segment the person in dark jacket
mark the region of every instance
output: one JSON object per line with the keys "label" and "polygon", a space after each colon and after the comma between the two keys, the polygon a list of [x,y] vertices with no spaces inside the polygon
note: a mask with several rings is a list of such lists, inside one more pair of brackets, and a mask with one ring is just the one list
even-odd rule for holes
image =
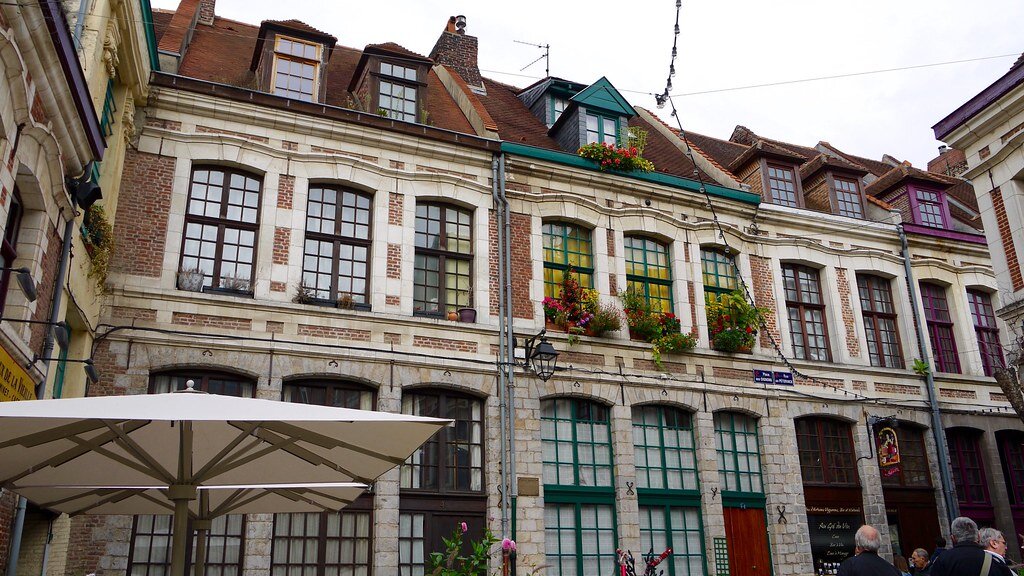
{"label": "person in dark jacket", "polygon": [[930,576],[931,563],[927,551],[922,548],[918,548],[912,553],[911,560],[912,568],[911,573],[915,576]]}
{"label": "person in dark jacket", "polygon": [[[1011,572],[1005,564],[994,559],[992,555],[988,554],[979,543],[979,532],[976,523],[968,517],[958,517],[951,523],[950,534],[954,547],[945,552],[931,565],[930,576],[1011,576]],[[982,571],[986,562],[990,565],[983,575]]]}
{"label": "person in dark jacket", "polygon": [[941,554],[947,550],[947,544],[946,539],[939,535],[936,539],[936,547],[929,559],[930,563],[934,563]]}
{"label": "person in dark jacket", "polygon": [[878,530],[869,525],[862,525],[855,534],[855,556],[847,559],[840,565],[837,576],[901,576],[900,571],[887,561],[877,555],[881,544],[881,539]]}

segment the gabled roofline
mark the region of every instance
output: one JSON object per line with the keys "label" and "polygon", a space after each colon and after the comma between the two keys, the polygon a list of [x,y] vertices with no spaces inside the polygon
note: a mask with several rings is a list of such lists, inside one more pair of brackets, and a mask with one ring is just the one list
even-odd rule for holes
{"label": "gabled roofline", "polygon": [[956,129],[1023,82],[1024,82],[1024,65],[1017,65],[998,79],[937,123],[932,128],[936,139],[943,140]]}

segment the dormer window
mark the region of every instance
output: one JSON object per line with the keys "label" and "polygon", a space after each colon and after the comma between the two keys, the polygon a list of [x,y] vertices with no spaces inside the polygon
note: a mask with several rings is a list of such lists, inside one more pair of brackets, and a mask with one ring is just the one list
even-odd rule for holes
{"label": "dormer window", "polygon": [[768,184],[770,196],[770,202],[773,204],[791,207],[799,207],[795,170],[791,167],[773,164],[769,164],[767,168],[768,174]]}
{"label": "dormer window", "polygon": [[411,122],[415,122],[417,118],[417,89],[415,85],[417,81],[417,69],[381,61],[380,68],[381,77],[379,84],[378,113],[388,118]]}
{"label": "dormer window", "polygon": [[835,177],[833,179],[837,213],[842,216],[858,218],[863,218],[863,206],[858,182],[854,179]]}
{"label": "dormer window", "polygon": [[615,145],[618,141],[618,119],[595,114],[588,113],[586,117],[587,137],[587,144],[596,143],[605,143]]}
{"label": "dormer window", "polygon": [[555,97],[551,97],[551,116],[547,124],[549,128],[555,123],[565,110],[568,105],[568,100],[563,98]]}
{"label": "dormer window", "polygon": [[946,228],[946,208],[943,194],[937,191],[923,190],[917,189],[911,196],[913,203],[915,220],[921,225],[938,228]]}
{"label": "dormer window", "polygon": [[274,54],[273,93],[279,96],[310,102],[314,101],[317,90],[318,69],[321,59],[321,45],[281,36],[276,38]]}

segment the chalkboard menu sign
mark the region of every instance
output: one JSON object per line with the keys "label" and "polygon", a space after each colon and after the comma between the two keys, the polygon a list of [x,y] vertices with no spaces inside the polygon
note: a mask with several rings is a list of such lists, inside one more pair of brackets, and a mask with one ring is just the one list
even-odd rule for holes
{"label": "chalkboard menu sign", "polygon": [[855,546],[854,539],[855,534],[862,522],[861,515],[857,513],[839,513],[813,514],[809,509],[808,518],[810,542],[815,576],[836,575],[842,561],[853,555]]}

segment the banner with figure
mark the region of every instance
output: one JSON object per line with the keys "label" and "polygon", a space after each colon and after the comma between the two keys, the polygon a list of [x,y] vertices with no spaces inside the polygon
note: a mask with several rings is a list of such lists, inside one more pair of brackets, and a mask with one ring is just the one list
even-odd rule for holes
{"label": "banner with figure", "polygon": [[880,469],[882,477],[890,477],[900,472],[900,455],[897,434],[893,428],[888,426],[877,430],[877,438],[878,456]]}

